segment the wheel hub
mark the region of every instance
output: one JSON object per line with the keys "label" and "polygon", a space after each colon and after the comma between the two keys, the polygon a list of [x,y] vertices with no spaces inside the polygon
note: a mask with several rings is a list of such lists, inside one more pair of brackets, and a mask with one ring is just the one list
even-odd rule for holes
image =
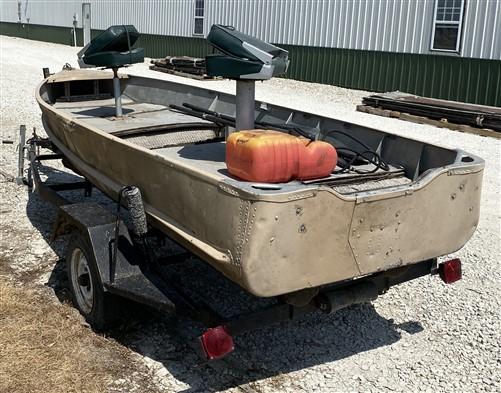
{"label": "wheel hub", "polygon": [[82,250],[78,248],[75,248],[72,254],[71,261],[71,280],[74,293],[77,304],[83,313],[89,314],[92,309],[94,300],[92,278],[91,280],[89,265],[87,260]]}

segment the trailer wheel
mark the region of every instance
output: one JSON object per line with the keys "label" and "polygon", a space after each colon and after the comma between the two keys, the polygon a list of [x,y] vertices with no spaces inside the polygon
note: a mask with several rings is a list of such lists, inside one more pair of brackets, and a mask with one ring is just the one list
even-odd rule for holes
{"label": "trailer wheel", "polygon": [[92,249],[87,238],[77,231],[72,237],[69,244],[66,261],[67,267],[68,278],[71,291],[73,304],[80,312],[94,329],[100,331],[105,330],[113,326],[117,319],[116,309],[112,295],[104,291]]}

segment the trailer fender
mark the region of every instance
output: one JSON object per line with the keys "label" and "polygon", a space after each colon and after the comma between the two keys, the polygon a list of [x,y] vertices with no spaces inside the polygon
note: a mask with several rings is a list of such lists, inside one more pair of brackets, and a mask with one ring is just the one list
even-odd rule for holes
{"label": "trailer fender", "polygon": [[[115,234],[116,216],[100,205],[93,202],[86,202],[60,206],[57,220],[55,224],[53,235],[53,239],[72,231],[77,231],[84,236],[88,238],[99,272],[105,290],[110,282],[110,269],[113,252],[113,243],[115,239]],[[128,246],[132,248],[132,242],[130,238],[128,230],[124,223],[120,219],[119,228],[119,245],[125,245],[125,247],[119,247],[115,272],[115,277],[126,276],[140,273],[139,267],[127,258],[121,250]]]}

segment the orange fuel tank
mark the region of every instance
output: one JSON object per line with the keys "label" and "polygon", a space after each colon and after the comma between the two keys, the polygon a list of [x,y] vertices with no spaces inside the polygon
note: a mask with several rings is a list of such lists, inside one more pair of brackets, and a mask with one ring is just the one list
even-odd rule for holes
{"label": "orange fuel tank", "polygon": [[293,136],[282,132],[266,130],[250,130],[231,133],[226,143],[226,163],[229,173],[234,176],[248,181],[274,183],[285,182],[296,179],[305,180],[329,176],[335,168],[337,161],[337,152],[331,144],[321,141],[311,141],[307,139]]}

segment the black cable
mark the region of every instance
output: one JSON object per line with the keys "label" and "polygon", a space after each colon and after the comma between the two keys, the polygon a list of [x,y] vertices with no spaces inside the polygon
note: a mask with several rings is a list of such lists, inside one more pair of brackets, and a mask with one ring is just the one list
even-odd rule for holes
{"label": "black cable", "polygon": [[[348,151],[354,155],[352,157],[341,170],[333,172],[336,173],[342,173],[351,170],[356,173],[373,173],[380,169],[385,171],[389,171],[390,169],[389,165],[383,160],[379,154],[357,138],[350,134],[343,131],[337,130],[330,130],[325,133],[327,137],[327,135],[334,133],[338,133],[350,139],[355,142],[359,145],[363,147],[365,150],[361,152],[357,150],[346,147],[339,146],[333,145],[340,154],[341,157],[343,155],[342,151]],[[367,171],[361,171],[350,167],[356,160],[361,158],[365,160],[374,165],[374,169]],[[373,157],[367,157],[368,154]]]}
{"label": "black cable", "polygon": [[[352,153],[351,158],[343,165],[341,170],[333,172],[336,173],[343,173],[350,170],[356,173],[362,174],[369,173],[374,173],[378,170],[381,169],[385,171],[389,171],[389,166],[385,162],[381,160],[380,156],[375,152],[371,150],[368,150],[360,152],[349,148],[343,147],[337,147],[336,149],[341,157],[344,156],[344,157],[349,156],[341,152],[346,151]],[[358,159],[362,159],[375,166],[372,170],[359,170],[351,167]]]}
{"label": "black cable", "polygon": [[182,103],[183,107],[185,107],[194,111],[199,112],[213,116],[228,122],[235,122],[235,118],[224,114],[200,107],[187,103]]}
{"label": "black cable", "polygon": [[172,104],[170,103],[169,108],[182,113],[203,119],[214,123],[220,127],[225,126],[234,126],[234,122],[231,122],[220,117],[218,117],[202,112],[190,109]]}

